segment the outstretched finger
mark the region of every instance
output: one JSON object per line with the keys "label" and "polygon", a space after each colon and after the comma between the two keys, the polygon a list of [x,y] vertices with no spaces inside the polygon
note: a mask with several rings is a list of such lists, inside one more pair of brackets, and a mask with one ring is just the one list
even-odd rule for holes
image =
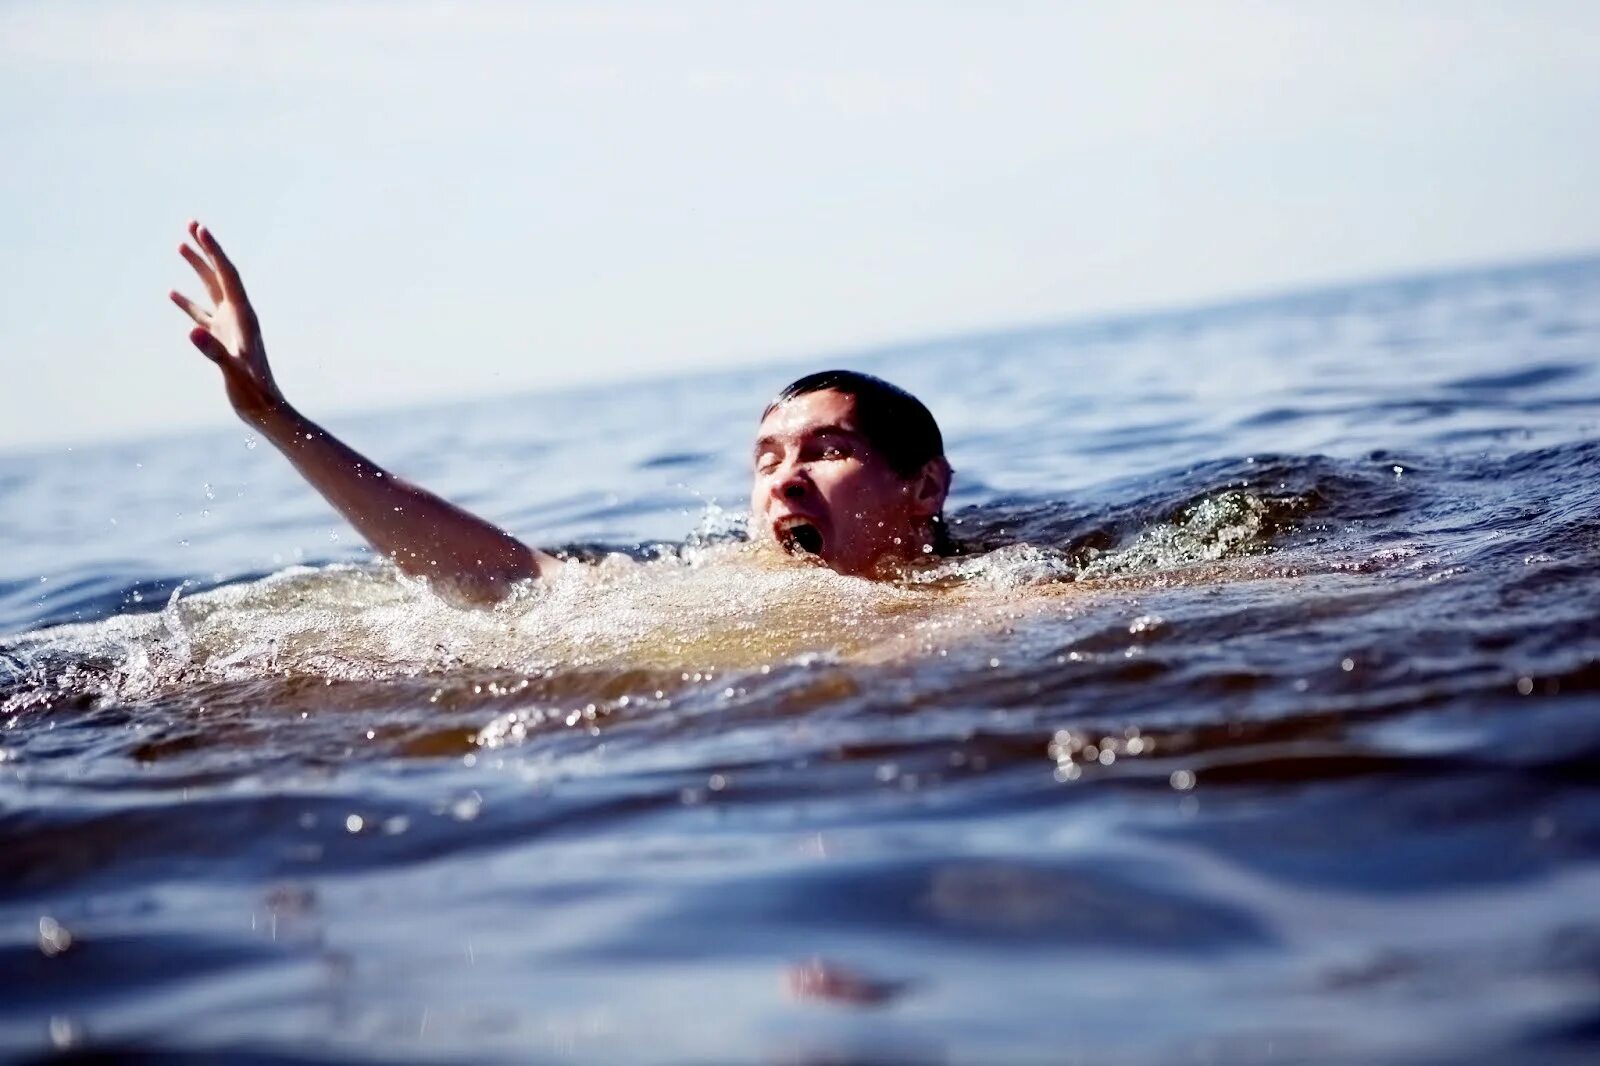
{"label": "outstretched finger", "polygon": [[237,270],[209,230],[197,222],[191,222],[191,232],[199,242],[202,248],[211,258],[214,264],[225,295],[229,298],[241,302],[247,302],[245,291]]}
{"label": "outstretched finger", "polygon": [[203,328],[210,328],[211,315],[179,292],[174,290],[169,293],[169,298],[199,326]]}
{"label": "outstretched finger", "polygon": [[223,299],[223,290],[216,274],[208,261],[185,242],[179,249],[181,255],[191,266],[202,281],[213,303],[220,304]]}

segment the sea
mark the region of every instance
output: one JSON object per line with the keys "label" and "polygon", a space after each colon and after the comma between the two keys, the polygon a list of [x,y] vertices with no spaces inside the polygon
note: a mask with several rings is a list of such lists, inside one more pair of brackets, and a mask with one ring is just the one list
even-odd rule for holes
{"label": "sea", "polygon": [[[1600,1045],[1600,257],[1382,281],[1200,308],[1002,330],[768,366],[328,419],[326,427],[372,457],[537,545],[589,561],[490,610],[458,609],[379,561],[277,454],[244,429],[0,456],[0,1057],[18,1062],[983,1063],[1595,1062]],[[752,435],[765,402],[796,375],[833,365],[875,372],[923,397],[940,421],[956,475],[948,515],[960,553],[901,581],[870,583],[755,550],[743,537]]]}

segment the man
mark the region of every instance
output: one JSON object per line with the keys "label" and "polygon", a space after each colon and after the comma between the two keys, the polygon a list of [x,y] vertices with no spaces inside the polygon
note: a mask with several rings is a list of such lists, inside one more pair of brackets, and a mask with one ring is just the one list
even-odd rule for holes
{"label": "man", "polygon": [[[943,548],[945,541],[941,513],[952,476],[936,423],[919,400],[879,379],[844,370],[804,377],[787,388],[764,412],[755,447],[749,530],[752,541],[817,561],[845,575],[885,579]],[[236,269],[208,229],[191,220],[180,253],[197,273],[214,307],[208,310],[174,290],[170,298],[196,323],[189,340],[220,368],[234,411],[289,459],[300,473],[379,551],[409,575],[428,579],[435,590],[455,600],[484,605],[500,601],[520,580],[549,577],[568,563],[522,543],[495,526],[383,470],[320,428],[289,405],[272,376],[257,319]]]}

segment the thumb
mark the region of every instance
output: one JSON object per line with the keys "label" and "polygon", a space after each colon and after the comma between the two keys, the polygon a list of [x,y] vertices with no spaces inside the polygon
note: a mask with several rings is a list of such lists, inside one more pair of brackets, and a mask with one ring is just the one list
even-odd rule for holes
{"label": "thumb", "polygon": [[220,365],[224,364],[229,355],[227,349],[207,330],[202,327],[196,327],[190,331],[189,338],[192,344],[208,358]]}

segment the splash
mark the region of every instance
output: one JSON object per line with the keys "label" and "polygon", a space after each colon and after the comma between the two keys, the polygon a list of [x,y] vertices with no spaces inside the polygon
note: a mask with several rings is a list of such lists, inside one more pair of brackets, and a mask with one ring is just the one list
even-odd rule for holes
{"label": "splash", "polygon": [[551,580],[527,583],[494,610],[458,609],[386,566],[292,567],[266,578],[187,596],[176,590],[162,610],[28,633],[0,645],[0,713],[14,714],[70,697],[119,702],[146,700],[198,685],[276,680],[373,681],[450,674],[527,678],[572,675],[575,684],[611,688],[603,679],[631,674],[688,681],[726,670],[753,670],[803,659],[872,662],[922,655],[1032,612],[1074,610],[1059,594],[1083,579],[1136,576],[1261,552],[1270,538],[1269,507],[1254,495],[1232,490],[1199,500],[1172,521],[1144,529],[1127,546],[1096,554],[1086,562],[1056,548],[1019,543],[923,569],[898,582],[874,582],[843,576],[731,538],[738,520],[717,511],[681,546],[657,546],[642,561],[616,552],[596,557],[595,565],[567,567]]}
{"label": "splash", "polygon": [[843,577],[821,568],[790,565],[744,545],[712,543],[642,563],[614,554],[594,566],[569,567],[553,580],[530,583],[494,610],[457,609],[389,568],[342,565],[291,568],[266,578],[186,597],[175,594],[162,611],[38,631],[0,645],[8,676],[0,676],[1,711],[15,713],[51,696],[88,695],[121,701],[139,700],[194,684],[302,677],[342,681],[387,679],[459,671],[532,675],[556,670],[598,672],[751,668],[804,655],[848,657],[900,632],[905,616],[928,610],[937,592]]}
{"label": "splash", "polygon": [[1127,546],[1103,552],[1096,552],[1077,570],[1077,578],[1087,579],[1155,573],[1189,565],[1256,554],[1269,549],[1273,515],[1270,506],[1258,496],[1242,491],[1228,491],[1200,499],[1170,521],[1144,530]]}

